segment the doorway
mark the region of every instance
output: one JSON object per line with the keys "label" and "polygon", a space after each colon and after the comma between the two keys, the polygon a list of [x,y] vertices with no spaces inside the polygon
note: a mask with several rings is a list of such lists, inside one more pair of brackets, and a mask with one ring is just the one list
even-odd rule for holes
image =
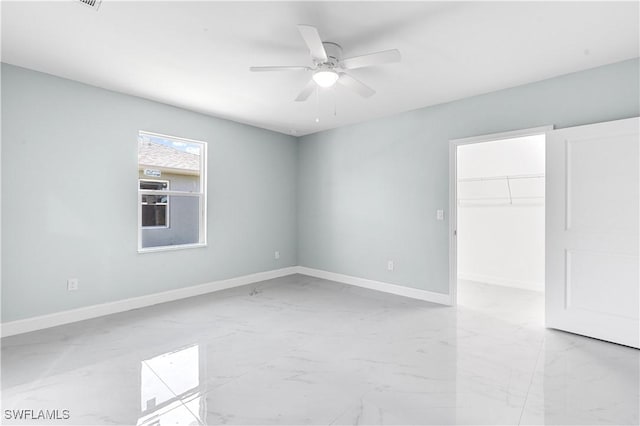
{"label": "doorway", "polygon": [[545,201],[545,135],[552,127],[546,126],[518,131],[453,140],[450,146],[451,254],[450,284],[452,304],[509,315],[515,310],[521,316],[523,309],[530,310],[530,320],[537,323],[544,321]]}

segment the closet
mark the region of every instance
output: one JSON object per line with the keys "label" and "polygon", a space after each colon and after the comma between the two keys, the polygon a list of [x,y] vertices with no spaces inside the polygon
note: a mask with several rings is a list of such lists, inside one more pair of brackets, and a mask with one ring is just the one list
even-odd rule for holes
{"label": "closet", "polygon": [[458,279],[536,291],[544,291],[544,239],[545,163],[544,134],[464,145],[458,147],[457,186],[458,251]]}

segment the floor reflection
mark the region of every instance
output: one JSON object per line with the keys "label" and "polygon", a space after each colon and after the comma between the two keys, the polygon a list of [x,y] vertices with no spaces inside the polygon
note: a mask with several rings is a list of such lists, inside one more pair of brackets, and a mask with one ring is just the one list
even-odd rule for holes
{"label": "floor reflection", "polygon": [[626,347],[559,331],[550,330],[546,333],[543,351],[532,381],[523,418],[523,424],[614,424],[618,425],[637,424],[640,417],[640,351]]}
{"label": "floor reflection", "polygon": [[[200,346],[196,344],[191,346],[163,354],[141,362],[140,400],[141,404],[141,415],[136,425],[183,424],[197,424],[192,417],[194,413],[184,416],[184,410],[178,409],[186,407],[182,401],[187,400],[197,393],[202,380],[203,371],[200,353]],[[158,379],[162,380],[163,386],[157,386]],[[186,409],[196,408],[193,404]],[[194,414],[199,413],[199,408]]]}

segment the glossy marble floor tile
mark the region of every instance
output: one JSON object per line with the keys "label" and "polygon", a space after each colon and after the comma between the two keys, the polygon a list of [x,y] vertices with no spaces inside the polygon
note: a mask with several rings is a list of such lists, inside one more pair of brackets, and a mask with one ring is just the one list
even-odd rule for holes
{"label": "glossy marble floor tile", "polygon": [[[307,424],[330,425],[376,424],[638,424],[640,417],[640,351],[575,335],[543,329],[543,294],[461,281],[458,308],[450,308],[299,275],[295,275],[212,294],[13,337],[2,339],[2,411],[4,424],[118,424],[155,425],[184,424]],[[7,420],[6,411],[17,414],[31,409],[36,417],[40,410],[68,410],[68,420]]]}

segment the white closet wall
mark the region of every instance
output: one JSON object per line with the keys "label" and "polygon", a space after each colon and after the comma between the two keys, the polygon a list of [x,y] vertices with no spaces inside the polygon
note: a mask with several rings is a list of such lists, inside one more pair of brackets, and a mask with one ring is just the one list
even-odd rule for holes
{"label": "white closet wall", "polygon": [[491,142],[463,145],[458,148],[458,184],[458,278],[494,284],[540,291],[544,291],[544,239],[545,231],[544,202],[545,144],[544,135],[539,135]]}

